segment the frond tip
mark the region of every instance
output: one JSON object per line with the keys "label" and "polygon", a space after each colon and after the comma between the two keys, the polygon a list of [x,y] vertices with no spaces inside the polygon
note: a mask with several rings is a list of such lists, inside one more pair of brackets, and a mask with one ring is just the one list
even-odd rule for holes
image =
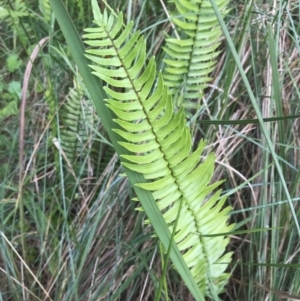
{"label": "frond tip", "polygon": [[[106,100],[108,106],[118,117],[114,120],[118,125],[114,131],[121,137],[119,143],[131,153],[121,155],[123,165],[143,175],[147,182],[137,184],[140,188],[151,191],[158,207],[161,211],[170,231],[176,230],[174,239],[185,261],[203,294],[210,295],[221,292],[229,276],[224,272],[231,259],[231,253],[224,254],[229,239],[223,236],[203,237],[207,235],[228,232],[232,229],[233,225],[227,225],[229,207],[222,209],[226,198],[220,197],[220,191],[212,192],[220,185],[220,181],[209,186],[214,170],[215,155],[210,155],[202,162],[201,155],[206,144],[201,141],[196,151],[191,152],[192,142],[190,131],[186,126],[183,110],[174,113],[171,97],[160,73],[157,75],[155,62],[153,57],[146,63],[146,53],[145,42],[138,32],[131,35],[132,23],[123,28],[123,18],[121,13],[116,18],[105,11],[101,13],[95,0],[93,6],[96,28],[88,28],[84,37],[85,41],[91,48],[86,51],[86,56],[94,63],[90,66],[95,75],[108,83],[105,89],[110,98]],[[181,208],[176,229],[174,227],[180,207]]]}

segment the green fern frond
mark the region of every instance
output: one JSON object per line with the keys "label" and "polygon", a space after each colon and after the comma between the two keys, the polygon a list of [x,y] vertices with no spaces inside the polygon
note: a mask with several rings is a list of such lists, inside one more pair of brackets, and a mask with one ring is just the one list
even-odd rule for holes
{"label": "green fern frond", "polygon": [[[59,113],[60,119],[60,139],[62,148],[67,157],[68,160],[75,170],[79,172],[85,161],[89,156],[91,145],[90,138],[91,140],[91,128],[87,125],[92,125],[94,123],[95,117],[93,106],[88,100],[79,82],[80,79],[75,77],[74,80],[74,86],[70,90],[69,94],[65,102],[60,109]],[[83,173],[87,175],[87,172]]]}
{"label": "green fern frond", "polygon": [[[164,81],[166,86],[168,86],[171,94],[183,99],[184,103],[190,102],[191,99],[197,99],[201,98],[203,94],[203,90],[207,87],[207,83],[211,80],[210,73],[215,69],[216,59],[220,52],[216,50],[220,44],[219,40],[221,35],[221,30],[219,24],[209,0],[173,0],[181,17],[175,17],[171,19],[178,27],[181,38],[180,40],[173,38],[166,39],[167,44],[164,49],[169,58],[164,60],[166,65],[164,75]],[[225,8],[229,0],[216,0],[216,3],[225,16],[227,12]]]}
{"label": "green fern frond", "polygon": [[[83,178],[87,176],[100,177],[107,164],[115,153],[114,149],[107,143],[102,143],[106,138],[104,137],[96,138],[94,130],[98,129],[101,137],[101,129],[99,129],[100,120],[95,113],[94,107],[82,87],[82,78],[78,75],[74,75],[73,88],[70,88],[68,96],[65,102],[61,107],[59,111],[60,127],[60,140],[61,146],[69,162],[74,170],[76,175],[80,174]],[[57,121],[54,118],[54,127],[51,123],[52,133],[57,137],[57,130],[53,131]],[[49,104],[49,108],[53,110],[53,103],[47,98]],[[54,109],[56,110],[57,106],[55,104]],[[107,134],[103,133],[103,137]]]}
{"label": "green fern frond", "polygon": [[[120,144],[132,153],[122,156],[122,164],[128,168],[144,175],[148,182],[137,184],[140,188],[151,191],[164,218],[171,231],[175,230],[174,239],[188,267],[203,293],[211,296],[221,292],[228,279],[229,275],[224,272],[231,259],[231,253],[224,253],[230,238],[224,236],[204,237],[203,235],[222,233],[231,231],[234,225],[227,225],[228,214],[230,207],[222,209],[226,199],[220,196],[220,190],[214,193],[220,182],[209,185],[214,171],[215,155],[210,155],[201,163],[201,155],[206,144],[201,141],[196,151],[191,152],[192,141],[190,132],[186,125],[183,109],[174,114],[172,99],[165,84],[161,72],[157,75],[155,62],[153,57],[147,63],[145,42],[138,32],[131,35],[132,23],[123,28],[123,18],[121,13],[116,18],[105,10],[102,14],[95,0],[93,0],[93,9],[96,28],[87,28],[84,37],[85,41],[91,48],[86,51],[86,56],[94,63],[90,66],[94,74],[100,78],[108,84],[105,89],[110,98],[106,100],[108,107],[118,116],[114,120],[117,125],[115,131],[120,137]],[[174,227],[178,214],[179,208],[181,208],[176,229]]]}

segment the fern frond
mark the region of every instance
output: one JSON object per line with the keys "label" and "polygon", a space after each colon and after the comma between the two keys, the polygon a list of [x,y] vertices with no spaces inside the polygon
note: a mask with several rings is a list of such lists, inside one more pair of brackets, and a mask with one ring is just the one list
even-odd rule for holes
{"label": "fern frond", "polygon": [[[219,39],[221,35],[221,30],[214,12],[209,0],[174,0],[177,9],[181,17],[174,17],[172,20],[178,27],[181,38],[180,40],[172,38],[166,39],[167,44],[164,49],[169,58],[164,60],[166,65],[164,75],[164,81],[166,86],[168,86],[171,94],[176,96],[182,98],[184,103],[188,102],[192,99],[197,99],[201,98],[203,94],[203,90],[207,87],[207,83],[211,80],[210,73],[215,69],[216,59],[220,52],[216,50],[220,44]],[[216,0],[216,3],[225,16],[227,12],[225,8],[229,0]]]}
{"label": "fern frond", "polygon": [[[132,154],[122,155],[122,164],[128,168],[144,175],[148,182],[137,184],[140,188],[151,191],[164,218],[171,231],[175,230],[174,239],[185,261],[203,294],[210,295],[221,292],[229,276],[224,272],[231,259],[231,253],[224,254],[229,238],[223,236],[205,237],[203,235],[229,232],[234,225],[227,225],[229,207],[222,209],[225,201],[225,197],[220,197],[220,191],[212,192],[220,185],[220,181],[209,186],[214,170],[215,155],[209,155],[204,161],[200,163],[205,144],[202,140],[196,151],[191,152],[192,144],[191,134],[187,127],[183,111],[173,112],[172,98],[169,94],[161,73],[157,75],[155,62],[153,57],[147,63],[146,56],[145,42],[138,32],[131,35],[132,23],[123,28],[123,18],[121,13],[116,18],[105,10],[102,15],[95,0],[93,0],[93,9],[96,28],[87,28],[84,37],[85,41],[91,48],[86,51],[86,56],[94,63],[90,66],[94,74],[100,78],[108,84],[105,89],[110,98],[106,100],[108,106],[117,116],[115,120],[119,127],[113,130],[120,136],[120,144]],[[181,208],[176,229],[174,227],[178,214],[179,208]]]}
{"label": "fern frond", "polygon": [[92,136],[93,138],[92,132],[90,127],[96,122],[96,116],[92,105],[87,98],[80,84],[81,80],[79,76],[75,76],[73,81],[74,85],[70,89],[69,94],[66,100],[59,110],[60,127],[59,136],[61,145],[63,150],[66,155],[69,162],[74,170],[76,175],[82,174],[81,175],[86,176],[92,173],[91,167],[92,165],[91,161]]}

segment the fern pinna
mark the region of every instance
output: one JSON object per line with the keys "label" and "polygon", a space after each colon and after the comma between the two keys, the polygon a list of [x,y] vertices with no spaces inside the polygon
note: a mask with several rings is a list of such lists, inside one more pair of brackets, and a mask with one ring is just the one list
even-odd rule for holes
{"label": "fern pinna", "polygon": [[[164,74],[164,79],[165,85],[169,87],[170,93],[180,99],[185,104],[189,103],[192,99],[200,99],[203,95],[203,91],[207,86],[208,82],[211,81],[210,73],[215,69],[216,62],[215,58],[221,53],[216,50],[220,44],[219,40],[222,32],[210,2],[210,0],[174,0],[178,12],[175,12],[172,20],[176,25],[180,35],[180,39],[174,38],[170,38],[166,39],[166,46],[164,49],[169,58],[164,60],[166,66]],[[217,6],[224,15],[227,13],[226,6],[229,0],[215,0]]]}
{"label": "fern pinna", "polygon": [[225,197],[220,197],[220,191],[212,193],[221,183],[209,184],[214,171],[214,155],[209,155],[204,161],[200,163],[205,144],[202,140],[196,151],[191,152],[192,143],[189,128],[187,128],[183,110],[174,113],[172,99],[165,84],[161,73],[157,74],[154,58],[146,59],[146,46],[143,38],[138,32],[131,34],[133,23],[123,26],[123,17],[121,13],[116,17],[105,10],[102,14],[95,0],[93,2],[94,21],[97,27],[85,29],[84,42],[90,46],[85,55],[94,63],[90,66],[94,74],[107,83],[105,90],[109,97],[106,101],[108,106],[116,115],[115,123],[119,125],[114,130],[120,137],[120,144],[128,150],[131,154],[122,155],[122,164],[128,168],[144,175],[147,182],[137,184],[140,188],[151,191],[171,232],[175,231],[174,239],[186,263],[203,294],[210,295],[221,292],[228,279],[229,275],[224,272],[231,259],[231,253],[224,253],[230,238],[222,236],[204,236],[232,231],[233,225],[227,225],[229,207],[222,209],[225,201]]}

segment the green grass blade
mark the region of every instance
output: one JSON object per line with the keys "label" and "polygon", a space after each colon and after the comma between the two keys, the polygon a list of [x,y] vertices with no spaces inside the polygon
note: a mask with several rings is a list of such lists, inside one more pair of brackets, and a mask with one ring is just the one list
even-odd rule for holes
{"label": "green grass blade", "polygon": [[[273,85],[272,86],[273,94],[275,103],[276,113],[277,116],[282,117],[283,115],[282,103],[280,87],[281,87],[280,83],[279,78],[278,64],[277,49],[272,30],[272,28],[269,23],[268,26],[268,40],[270,55],[270,59],[272,70]],[[279,120],[278,123],[279,140],[280,146],[280,157],[285,158],[284,135],[284,125],[283,120]],[[285,165],[282,165],[283,173],[284,175],[285,173]]]}
{"label": "green grass blade", "polygon": [[[103,124],[107,132],[116,151],[119,155],[128,153],[123,147],[117,143],[117,135],[111,130],[117,126],[113,123],[111,113],[104,104],[105,93],[100,82],[90,71],[87,60],[84,56],[84,47],[74,25],[61,0],[50,0],[51,5],[64,36],[80,72],[84,82],[90,94],[92,100],[96,108],[97,113],[100,117]],[[147,215],[153,226],[156,233],[166,250],[168,248],[171,236],[170,232],[155,202],[151,193],[135,186],[135,184],[145,182],[145,180],[141,175],[126,168],[124,168],[129,180],[133,187]],[[170,256],[175,267],[192,294],[196,300],[205,300],[197,285],[179,251],[176,244],[172,241],[172,248]]]}
{"label": "green grass blade", "polygon": [[[259,124],[259,120],[257,119],[253,119],[233,120],[219,120],[215,119],[217,120],[197,120],[197,124],[204,124],[223,125],[233,125],[242,124],[246,125],[251,124]],[[263,121],[266,122],[275,122],[287,120],[291,119],[295,119],[300,117],[300,115],[287,115],[289,116],[275,117],[267,118],[263,118]]]}

